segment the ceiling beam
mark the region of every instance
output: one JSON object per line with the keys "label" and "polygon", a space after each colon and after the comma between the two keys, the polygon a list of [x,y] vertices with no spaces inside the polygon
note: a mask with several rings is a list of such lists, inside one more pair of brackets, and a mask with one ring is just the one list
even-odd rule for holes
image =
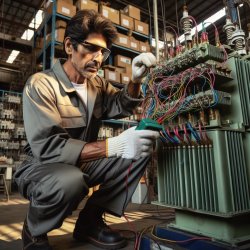
{"label": "ceiling beam", "polygon": [[25,2],[22,0],[14,0],[11,2],[16,2],[31,8],[35,9],[39,9],[41,7],[41,3],[42,1],[39,2],[39,5],[36,5],[32,3],[34,1],[32,1],[29,3]]}
{"label": "ceiling beam", "polygon": [[7,34],[1,33],[0,34],[0,43],[1,45],[4,44],[4,48],[12,50],[18,50],[24,53],[31,53],[32,51],[32,47],[33,43],[32,39],[31,41],[23,40],[24,39],[14,37]]}
{"label": "ceiling beam", "polygon": [[27,25],[21,23],[21,21],[19,22],[10,20],[10,19],[0,17],[0,21],[3,25],[6,21],[6,23],[13,23],[11,24],[15,25],[19,28],[20,27],[24,28],[24,30],[28,29],[28,28],[32,30],[36,30],[35,29],[30,27]]}

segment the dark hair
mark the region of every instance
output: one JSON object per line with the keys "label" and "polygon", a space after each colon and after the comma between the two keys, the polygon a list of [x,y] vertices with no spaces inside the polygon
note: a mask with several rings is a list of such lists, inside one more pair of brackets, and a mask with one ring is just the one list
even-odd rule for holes
{"label": "dark hair", "polygon": [[[117,31],[110,20],[106,18],[97,12],[93,10],[80,10],[71,19],[68,23],[65,32],[64,40],[67,37],[69,37],[76,41],[84,41],[87,37],[89,34],[94,33],[102,34],[104,38],[105,38],[107,43],[107,47],[110,48],[117,36]],[[73,41],[73,45],[75,49],[77,47],[76,46]]]}

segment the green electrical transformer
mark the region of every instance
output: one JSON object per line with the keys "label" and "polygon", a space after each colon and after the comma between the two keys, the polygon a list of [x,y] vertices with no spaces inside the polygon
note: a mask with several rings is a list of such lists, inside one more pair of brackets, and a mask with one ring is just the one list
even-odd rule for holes
{"label": "green electrical transformer", "polygon": [[[151,92],[151,101],[158,110],[148,114],[149,117],[161,123],[165,129],[162,133],[163,140],[158,146],[158,200],[152,203],[162,206],[174,208],[176,212],[175,222],[166,226],[201,236],[210,237],[216,241],[236,247],[244,244],[250,240],[250,107],[250,62],[238,56],[232,56],[228,60],[219,48],[211,45],[204,45],[191,50],[193,57],[187,57],[193,68],[187,68],[187,62],[182,70],[183,56],[188,54],[188,50],[182,54],[182,58],[176,57],[154,71],[154,81],[147,79],[147,94]],[[174,96],[176,92],[178,97],[165,99],[170,95]],[[149,85],[159,88],[156,92]],[[184,91],[183,97],[179,98]]]}

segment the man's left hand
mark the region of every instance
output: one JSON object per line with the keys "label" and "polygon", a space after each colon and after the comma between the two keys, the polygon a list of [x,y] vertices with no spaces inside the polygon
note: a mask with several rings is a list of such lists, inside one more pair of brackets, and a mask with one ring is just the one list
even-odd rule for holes
{"label": "man's left hand", "polygon": [[132,82],[138,82],[140,83],[142,78],[147,74],[149,68],[155,65],[157,60],[156,61],[156,57],[151,53],[149,52],[147,53],[142,53],[133,59],[132,64]]}

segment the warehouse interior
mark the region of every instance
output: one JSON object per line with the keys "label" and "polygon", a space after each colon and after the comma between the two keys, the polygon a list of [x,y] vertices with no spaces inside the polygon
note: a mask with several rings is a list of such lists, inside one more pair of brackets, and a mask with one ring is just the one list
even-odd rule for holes
{"label": "warehouse interior", "polygon": [[[250,249],[250,104],[250,0],[168,0],[129,1],[125,0],[103,1],[92,0],[0,0],[0,160],[0,249],[8,250],[23,249],[21,235],[24,221],[30,202],[20,195],[13,176],[27,156],[24,150],[27,140],[23,119],[23,91],[26,81],[35,73],[51,69],[58,59],[67,57],[63,45],[66,25],[76,12],[83,9],[93,9],[112,21],[119,34],[112,46],[110,55],[98,71],[98,75],[112,84],[117,90],[122,91],[132,80],[133,69],[132,63],[134,58],[143,53],[153,53],[157,60],[156,65],[148,70],[141,84],[142,101],[129,117],[115,119],[101,118],[97,141],[118,136],[131,126],[158,131],[160,136],[151,155],[145,173],[140,180],[124,214],[120,219],[106,212],[104,218],[110,228],[120,231],[128,242],[124,249],[131,250],[175,249],[208,250]],[[51,245],[55,250],[77,249],[103,249],[86,242],[80,243],[73,240],[72,233],[79,213],[88,199],[99,189],[99,185],[92,188],[73,214],[66,218],[61,228],[53,230],[48,234]]]}

